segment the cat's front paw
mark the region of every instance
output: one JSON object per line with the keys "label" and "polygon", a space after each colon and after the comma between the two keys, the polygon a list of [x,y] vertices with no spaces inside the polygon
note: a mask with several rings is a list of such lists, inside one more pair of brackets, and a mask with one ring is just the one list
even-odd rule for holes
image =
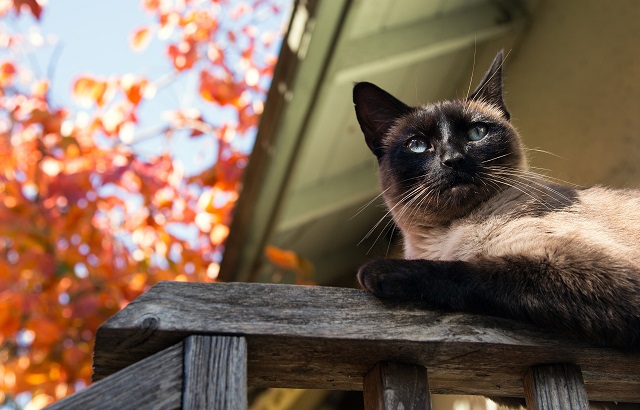
{"label": "cat's front paw", "polygon": [[381,259],[371,261],[360,267],[357,274],[357,278],[362,288],[372,293],[377,297],[391,299],[398,299],[403,298],[406,292],[404,288],[405,281],[397,266],[394,266],[394,260],[389,260]]}

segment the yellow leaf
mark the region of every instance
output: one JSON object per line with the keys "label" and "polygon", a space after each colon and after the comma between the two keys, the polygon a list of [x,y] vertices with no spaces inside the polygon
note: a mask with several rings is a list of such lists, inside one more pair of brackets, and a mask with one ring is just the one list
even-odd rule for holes
{"label": "yellow leaf", "polygon": [[150,42],[151,38],[151,30],[147,27],[139,28],[133,32],[130,41],[130,43],[133,50],[138,52],[142,51],[147,47]]}
{"label": "yellow leaf", "polygon": [[229,229],[226,225],[220,224],[216,224],[213,228],[210,233],[210,239],[212,244],[218,245],[224,242],[227,237],[229,233]]}
{"label": "yellow leaf", "polygon": [[88,105],[94,103],[100,106],[104,104],[104,97],[107,90],[107,83],[104,81],[94,79],[87,76],[81,76],[74,81],[73,90],[74,97],[81,103]]}

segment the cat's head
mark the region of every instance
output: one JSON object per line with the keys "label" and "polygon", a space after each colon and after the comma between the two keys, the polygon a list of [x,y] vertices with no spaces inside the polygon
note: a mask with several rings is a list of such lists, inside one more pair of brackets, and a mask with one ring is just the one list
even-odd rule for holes
{"label": "cat's head", "polygon": [[447,101],[416,107],[410,107],[371,83],[362,82],[355,85],[353,92],[353,99],[358,120],[368,146],[378,159],[382,187],[387,204],[398,221],[402,214],[420,216],[417,220],[438,222],[450,220],[467,214],[482,202],[497,194],[507,186],[501,179],[505,173],[522,171],[527,166],[518,134],[509,122],[510,115],[503,101],[502,80],[503,54],[499,52],[488,71],[475,90],[466,99]]}

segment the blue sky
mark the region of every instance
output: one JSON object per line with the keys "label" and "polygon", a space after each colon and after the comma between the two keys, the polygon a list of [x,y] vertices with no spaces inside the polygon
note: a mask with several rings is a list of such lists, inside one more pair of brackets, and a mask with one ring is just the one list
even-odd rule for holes
{"label": "blue sky", "polygon": [[[153,22],[153,16],[144,13],[139,2],[130,0],[91,1],[71,0],[57,0],[49,3],[44,12],[41,23],[42,33],[53,33],[59,38],[58,42],[62,48],[56,66],[55,81],[56,87],[54,94],[57,98],[64,98],[74,77],[79,73],[92,73],[100,75],[121,75],[127,73],[151,74],[161,72],[166,72],[171,68],[169,62],[164,56],[163,46],[155,40],[143,53],[133,52],[129,46],[130,33],[139,26]],[[70,103],[68,99],[60,102],[66,105]]]}

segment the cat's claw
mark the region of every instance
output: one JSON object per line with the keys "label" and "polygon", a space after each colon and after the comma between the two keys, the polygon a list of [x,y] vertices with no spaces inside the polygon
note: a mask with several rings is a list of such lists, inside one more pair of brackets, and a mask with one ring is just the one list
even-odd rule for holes
{"label": "cat's claw", "polygon": [[367,263],[360,267],[357,274],[357,278],[362,288],[381,298],[391,299],[395,299],[402,296],[401,288],[403,282],[401,276],[394,267],[392,261],[382,259],[380,260],[374,260]]}

